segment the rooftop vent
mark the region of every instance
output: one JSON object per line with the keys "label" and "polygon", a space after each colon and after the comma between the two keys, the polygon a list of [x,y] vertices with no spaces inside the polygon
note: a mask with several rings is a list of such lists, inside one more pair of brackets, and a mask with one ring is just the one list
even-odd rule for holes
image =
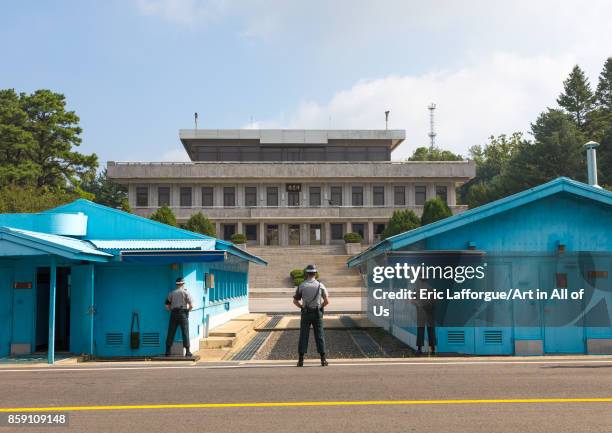
{"label": "rooftop vent", "polygon": [[587,150],[587,157],[588,179],[588,184],[595,187],[599,187],[597,177],[597,168],[596,153],[596,149],[599,145],[599,143],[593,141],[589,141],[584,145]]}

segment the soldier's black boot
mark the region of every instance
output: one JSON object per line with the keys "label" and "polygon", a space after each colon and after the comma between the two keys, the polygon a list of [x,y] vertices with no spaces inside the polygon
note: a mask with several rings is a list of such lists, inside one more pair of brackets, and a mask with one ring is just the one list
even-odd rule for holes
{"label": "soldier's black boot", "polygon": [[329,365],[327,359],[326,361],[326,357],[324,353],[322,354],[321,355],[321,366],[327,366]]}
{"label": "soldier's black boot", "polygon": [[185,358],[186,357],[191,357],[193,356],[192,353],[191,353],[189,348],[186,348]]}
{"label": "soldier's black boot", "polygon": [[297,367],[303,367],[304,363],[304,354],[299,354],[299,358],[297,363]]}
{"label": "soldier's black boot", "polygon": [[168,357],[171,355],[171,348],[170,346],[166,346],[165,356]]}

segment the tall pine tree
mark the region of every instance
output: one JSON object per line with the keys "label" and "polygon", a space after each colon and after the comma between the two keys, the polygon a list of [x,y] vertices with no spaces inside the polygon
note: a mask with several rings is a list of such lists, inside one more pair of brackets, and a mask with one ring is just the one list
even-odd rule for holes
{"label": "tall pine tree", "polygon": [[588,113],[593,109],[594,96],[588,80],[580,67],[576,64],[569,76],[564,82],[564,92],[557,98],[557,103],[567,111],[571,116],[580,130],[585,130]]}
{"label": "tall pine tree", "polygon": [[598,108],[607,111],[608,113],[612,113],[612,57],[609,57],[606,61],[603,69],[599,76],[599,80],[595,94],[595,102]]}

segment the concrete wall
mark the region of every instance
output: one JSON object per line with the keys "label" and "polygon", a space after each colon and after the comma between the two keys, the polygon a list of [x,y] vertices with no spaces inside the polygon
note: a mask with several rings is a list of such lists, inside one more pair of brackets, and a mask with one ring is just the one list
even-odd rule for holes
{"label": "concrete wall", "polygon": [[405,178],[415,178],[445,181],[465,182],[475,176],[475,163],[471,161],[460,161],[456,162],[292,162],[282,163],[268,162],[242,162],[154,163],[133,163],[107,162],[108,177],[120,183],[138,180],[149,181],[174,179],[189,183],[189,179],[201,181],[205,179],[222,179],[241,180],[246,179],[258,181],[280,179],[296,182],[309,181],[316,179],[357,180],[361,181]]}

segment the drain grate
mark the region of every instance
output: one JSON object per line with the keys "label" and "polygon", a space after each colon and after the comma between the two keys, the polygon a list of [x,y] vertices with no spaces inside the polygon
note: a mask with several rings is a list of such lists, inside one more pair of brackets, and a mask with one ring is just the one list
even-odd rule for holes
{"label": "drain grate", "polygon": [[238,352],[232,357],[232,360],[250,360],[255,354],[263,344],[269,335],[271,331],[258,331],[257,335]]}
{"label": "drain grate", "polygon": [[263,327],[257,329],[262,330],[271,330],[275,328],[281,320],[283,316],[281,315],[276,315],[271,318]]}
{"label": "drain grate", "polygon": [[232,360],[250,360],[257,352],[264,343],[270,334],[270,330],[275,328],[282,318],[282,316],[273,316],[260,331],[258,331],[254,338],[250,341],[239,351],[232,357]]}
{"label": "drain grate", "polygon": [[339,321],[347,328],[356,328],[358,327],[356,322],[352,317],[344,315],[345,316],[340,316]]}
{"label": "drain grate", "polygon": [[381,348],[373,339],[370,334],[363,330],[349,330],[349,332],[357,346],[358,346],[365,355],[368,358],[385,356]]}

